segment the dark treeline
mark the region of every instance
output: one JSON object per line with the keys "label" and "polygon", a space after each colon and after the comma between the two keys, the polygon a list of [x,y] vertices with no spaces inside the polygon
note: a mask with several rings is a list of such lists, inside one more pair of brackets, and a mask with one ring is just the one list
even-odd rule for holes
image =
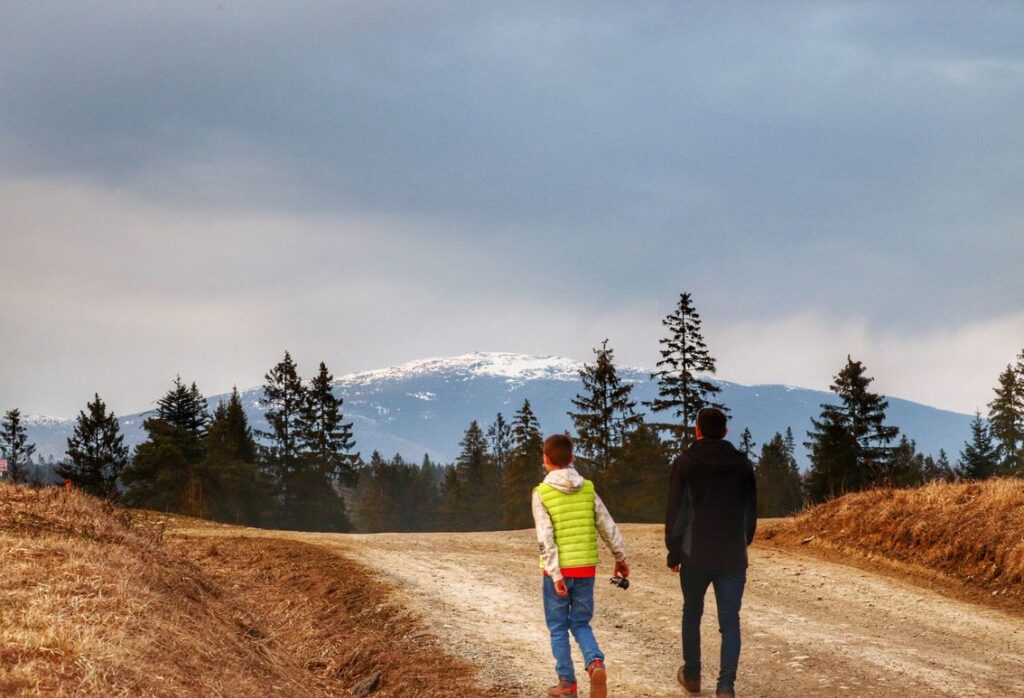
{"label": "dark treeline", "polygon": [[[322,362],[314,378],[304,381],[288,352],[266,375],[261,404],[269,429],[254,434],[236,389],[210,413],[198,386],[176,379],[143,425],[148,438],[130,454],[114,416],[97,394],[79,414],[63,461],[37,462],[18,409],[8,411],[0,424],[0,454],[7,461],[3,479],[41,484],[53,472],[87,492],[135,506],[248,525],[324,531],[462,531],[528,528],[531,524],[530,491],[542,478],[543,430],[528,399],[513,413],[467,424],[455,463],[436,463],[426,456],[417,462],[373,452],[367,461],[358,453],[351,423],[343,419],[343,400],[332,392],[333,377]],[[987,419],[976,413],[970,436],[954,465],[942,450],[935,457],[917,452],[916,444],[886,420],[886,396],[870,391],[872,380],[862,362],[849,357],[831,384],[837,404],[824,404],[805,435],[811,465],[805,474],[798,469],[793,429],[772,435],[759,447],[749,429],[730,438],[753,461],[759,488],[759,516],[786,516],[808,505],[872,487],[911,487],[937,480],[979,479],[994,476],[1024,476],[1024,351],[999,376]],[[663,322],[666,329],[653,379],[658,380],[658,397],[648,404],[648,420],[632,398],[632,385],[619,380],[612,349],[605,340],[580,372],[582,387],[570,410],[579,471],[592,480],[614,516],[621,521],[654,522],[662,520],[667,472],[673,458],[692,443],[696,412],[706,405],[728,408],[717,402],[716,363],[703,338],[700,317],[686,292]]]}

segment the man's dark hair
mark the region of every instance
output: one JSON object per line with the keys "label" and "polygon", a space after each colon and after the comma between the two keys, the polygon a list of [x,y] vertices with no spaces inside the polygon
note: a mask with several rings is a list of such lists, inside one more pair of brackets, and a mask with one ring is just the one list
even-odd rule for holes
{"label": "man's dark hair", "polygon": [[544,443],[543,450],[545,456],[557,467],[567,467],[573,460],[573,442],[569,437],[563,434],[555,434],[547,438]]}
{"label": "man's dark hair", "polygon": [[715,407],[704,407],[699,410],[696,417],[696,425],[700,430],[704,438],[717,439],[722,439],[726,435],[727,427],[727,417],[721,410]]}

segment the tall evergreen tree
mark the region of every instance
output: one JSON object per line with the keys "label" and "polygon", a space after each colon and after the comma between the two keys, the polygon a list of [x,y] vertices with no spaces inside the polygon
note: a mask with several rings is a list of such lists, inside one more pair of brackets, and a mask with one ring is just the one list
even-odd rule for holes
{"label": "tall evergreen tree", "polygon": [[935,463],[936,467],[936,476],[932,478],[941,480],[947,482],[951,482],[955,480],[957,475],[956,471],[952,466],[944,449],[940,449],[938,458]]}
{"label": "tall evergreen tree", "polygon": [[510,449],[507,464],[504,470],[504,499],[502,507],[502,526],[506,529],[516,529],[527,528],[533,525],[531,506],[532,491],[542,478],[543,442],[539,423],[528,400],[525,400],[521,408],[517,411],[512,420]]}
{"label": "tall evergreen tree", "polygon": [[963,478],[971,480],[979,480],[988,478],[996,474],[999,466],[999,452],[988,425],[978,412],[971,424],[971,439],[966,442],[960,456],[960,473]]}
{"label": "tall evergreen tree", "polygon": [[378,451],[374,450],[368,464],[360,470],[359,479],[354,500],[353,515],[360,531],[369,532],[397,531],[402,529],[400,508],[394,480],[392,464],[386,461]]}
{"label": "tall evergreen tree", "polygon": [[454,468],[458,483],[454,510],[450,512],[451,519],[455,522],[459,530],[495,530],[500,522],[500,509],[495,507],[492,495],[495,482],[492,460],[488,452],[486,436],[475,419],[467,429],[460,444],[461,451]]}
{"label": "tall evergreen tree", "polygon": [[330,374],[324,362],[320,362],[318,374],[311,381],[300,411],[300,418],[297,430],[301,450],[331,481],[347,487],[355,486],[358,476],[354,465],[358,462],[358,454],[353,454],[352,450],[355,446],[351,422],[344,422],[341,410],[343,399],[334,395],[333,388],[334,377]]}
{"label": "tall evergreen tree", "polygon": [[443,477],[441,492],[442,501],[439,519],[440,529],[444,531],[461,531],[468,530],[469,515],[462,484],[459,478],[456,466],[452,465],[446,468]]}
{"label": "tall evergreen tree", "polygon": [[755,470],[757,483],[758,517],[778,517],[791,515],[799,510],[803,503],[801,478],[794,459],[790,455],[784,439],[781,434],[776,433],[772,439],[763,445]]}
{"label": "tall evergreen tree", "polygon": [[605,340],[600,348],[594,350],[596,357],[594,364],[585,364],[580,373],[584,392],[571,399],[576,411],[568,413],[574,423],[577,433],[576,444],[577,463],[594,482],[599,491],[604,491],[604,478],[612,464],[616,452],[643,422],[642,416],[635,410],[636,402],[631,399],[633,385],[620,382],[614,363],[613,351]]}
{"label": "tall evergreen tree", "polygon": [[791,427],[787,427],[784,438],[784,446],[789,458],[795,462],[796,460],[796,447],[794,435]]}
{"label": "tall evergreen tree", "polygon": [[132,462],[123,470],[121,479],[125,486],[124,499],[127,504],[203,517],[207,512],[206,497],[210,482],[204,466],[206,447],[204,439],[209,419],[205,400],[194,383],[187,387],[179,377],[175,377],[174,385],[157,403],[157,413],[143,422],[148,439],[137,447]]}
{"label": "tall evergreen tree", "polygon": [[919,486],[928,480],[928,476],[926,472],[928,465],[924,456],[916,451],[916,443],[903,435],[891,455],[889,471],[889,482],[892,486],[900,488]]}
{"label": "tall evergreen tree", "polygon": [[15,408],[6,412],[0,426],[0,453],[7,461],[8,470],[7,475],[8,480],[15,483],[21,483],[27,481],[29,468],[32,456],[36,449],[35,444],[28,442],[27,431],[22,421],[20,410]]}
{"label": "tall evergreen tree", "polygon": [[267,441],[264,447],[263,459],[273,486],[275,495],[282,510],[283,519],[287,524],[297,505],[293,477],[298,468],[302,453],[301,430],[302,412],[307,402],[306,391],[290,353],[286,351],[283,359],[266,374],[261,403],[266,409],[265,417],[270,431],[258,431],[257,436]]}
{"label": "tall evergreen tree", "polygon": [[757,458],[755,451],[756,446],[749,428],[745,428],[741,435],[739,450],[745,454],[752,463],[756,462]]}
{"label": "tall evergreen tree", "polygon": [[1006,474],[1024,473],[1024,369],[1019,365],[1010,364],[999,376],[998,385],[994,390],[996,397],[989,404],[989,428],[998,448],[1000,464],[1000,471]]}
{"label": "tall evergreen tree", "polygon": [[415,530],[429,531],[437,530],[441,507],[440,490],[440,483],[443,476],[441,467],[435,463],[425,454],[414,482],[415,494],[414,506],[415,518]]}
{"label": "tall evergreen tree", "polygon": [[498,476],[502,479],[511,448],[512,432],[511,425],[507,422],[500,411],[494,421],[488,428],[487,435],[490,447],[490,451]]}
{"label": "tall evergreen tree", "polygon": [[653,413],[668,412],[672,420],[657,425],[660,429],[668,431],[671,436],[670,442],[676,452],[683,450],[692,442],[696,414],[703,406],[714,406],[726,410],[724,406],[713,401],[721,388],[701,375],[715,375],[716,363],[709,351],[702,334],[701,319],[692,302],[691,293],[682,293],[675,310],[663,319],[662,324],[668,329],[668,336],[661,339],[661,359],[651,377],[658,380],[658,398],[648,403]]}
{"label": "tall evergreen tree", "polygon": [[[812,421],[813,431],[808,432],[809,441],[805,445],[811,449],[812,465],[808,480],[812,485],[811,498],[815,501],[876,485],[892,484],[892,448],[888,445],[899,435],[899,428],[885,425],[885,413],[888,403],[884,396],[870,392],[867,388],[874,379],[867,376],[863,363],[848,357],[846,365],[836,376],[831,388],[840,398],[840,405],[823,404],[820,418]],[[846,438],[840,435],[845,430]]]}
{"label": "tall evergreen tree", "polygon": [[[284,521],[291,527],[301,530],[332,531],[349,531],[351,527],[340,487],[355,485],[358,476],[354,464],[358,456],[350,453],[354,445],[350,423],[344,423],[340,409],[342,402],[332,392],[333,377],[322,361],[317,374],[301,394],[297,418],[288,425],[289,433],[295,441],[285,476],[286,506],[282,513]],[[277,415],[280,423],[284,415],[283,411]],[[284,444],[280,437],[276,443]],[[282,366],[282,374],[288,370]]]}
{"label": "tall evergreen tree", "polygon": [[118,422],[113,412],[107,412],[105,404],[96,393],[93,401],[87,403],[86,411],[79,412],[72,436],[67,439],[67,462],[57,466],[57,474],[73,483],[78,488],[99,497],[114,498],[118,495],[117,482],[129,459],[129,448],[124,445]]}
{"label": "tall evergreen tree", "polygon": [[204,439],[206,452],[203,470],[210,483],[211,495],[207,499],[210,517],[217,520],[235,524],[258,525],[268,517],[271,502],[268,482],[258,465],[258,449],[237,389],[233,388],[228,401],[217,406]]}
{"label": "tall evergreen tree", "polygon": [[658,430],[652,425],[642,423],[626,436],[624,444],[615,449],[614,457],[606,474],[602,498],[614,517],[621,521],[654,523],[663,520],[665,487],[669,474],[669,450],[660,437]]}

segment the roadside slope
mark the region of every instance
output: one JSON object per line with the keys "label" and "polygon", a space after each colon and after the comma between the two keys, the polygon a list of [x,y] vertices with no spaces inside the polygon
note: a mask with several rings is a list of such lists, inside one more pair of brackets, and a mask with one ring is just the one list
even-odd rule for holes
{"label": "roadside slope", "polygon": [[430,698],[465,695],[498,696],[476,689],[475,671],[468,663],[452,659],[422,625],[395,600],[391,588],[370,576],[360,565],[300,541],[256,539],[237,535],[243,528],[194,523],[219,534],[217,540],[163,535],[163,525],[180,519],[117,509],[85,495],[51,488],[37,490],[0,483],[0,696],[119,696],[422,696]]}

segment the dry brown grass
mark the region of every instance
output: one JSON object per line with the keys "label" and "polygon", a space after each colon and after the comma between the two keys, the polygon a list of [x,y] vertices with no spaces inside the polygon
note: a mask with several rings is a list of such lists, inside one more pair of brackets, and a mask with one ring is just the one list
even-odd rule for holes
{"label": "dry brown grass", "polygon": [[764,537],[770,541],[829,550],[866,559],[893,561],[925,577],[948,582],[955,586],[984,592],[987,597],[1002,597],[1016,608],[1024,597],[1024,481],[1016,479],[994,479],[989,481],[950,484],[937,483],[910,490],[881,489],[848,495],[808,510],[794,519],[769,526]]}
{"label": "dry brown grass", "polygon": [[471,668],[445,655],[414,619],[390,601],[390,590],[375,583],[361,567],[310,545],[285,541],[235,538],[212,541],[187,538],[164,539],[162,517],[119,510],[82,494],[54,489],[37,490],[4,484],[0,492],[0,695],[179,696],[344,696],[366,679],[379,684],[374,696],[423,696],[490,695],[474,689]]}

